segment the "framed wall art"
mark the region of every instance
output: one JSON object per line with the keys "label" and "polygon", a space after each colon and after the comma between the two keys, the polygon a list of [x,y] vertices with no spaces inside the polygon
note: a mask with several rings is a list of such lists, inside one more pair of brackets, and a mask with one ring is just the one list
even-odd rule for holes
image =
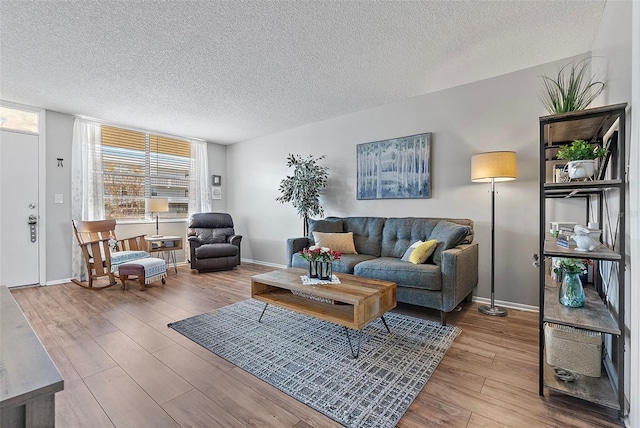
{"label": "framed wall art", "polygon": [[219,175],[213,175],[212,181],[212,185],[215,186],[221,186],[221,176]]}
{"label": "framed wall art", "polygon": [[381,199],[431,198],[431,174],[430,155],[431,133],[424,133],[415,135],[368,143],[358,144],[356,148],[357,170],[357,186],[356,195],[358,200]]}

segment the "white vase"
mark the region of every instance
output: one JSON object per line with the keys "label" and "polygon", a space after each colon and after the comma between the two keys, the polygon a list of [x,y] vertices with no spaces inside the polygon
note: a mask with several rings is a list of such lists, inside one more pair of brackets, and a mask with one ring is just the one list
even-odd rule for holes
{"label": "white vase", "polygon": [[593,176],[595,168],[595,160],[579,160],[577,161],[569,161],[567,164],[568,173],[570,179],[590,178]]}

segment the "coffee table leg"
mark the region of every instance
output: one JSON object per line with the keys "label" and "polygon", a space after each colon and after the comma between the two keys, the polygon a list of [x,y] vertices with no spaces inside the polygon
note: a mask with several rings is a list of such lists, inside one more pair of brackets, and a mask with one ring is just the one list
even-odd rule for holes
{"label": "coffee table leg", "polygon": [[349,333],[349,329],[346,327],[344,327],[348,342],[350,347],[352,358],[356,359],[359,355],[361,342],[362,330],[357,330],[357,348],[355,352],[354,351],[353,345],[352,345]]}
{"label": "coffee table leg", "polygon": [[379,318],[381,318],[384,325],[389,333],[391,333],[386,321],[384,317],[384,315],[380,315],[382,316]]}
{"label": "coffee table leg", "polygon": [[266,303],[260,316],[258,322],[261,322],[261,320],[265,312],[268,305],[268,303]]}

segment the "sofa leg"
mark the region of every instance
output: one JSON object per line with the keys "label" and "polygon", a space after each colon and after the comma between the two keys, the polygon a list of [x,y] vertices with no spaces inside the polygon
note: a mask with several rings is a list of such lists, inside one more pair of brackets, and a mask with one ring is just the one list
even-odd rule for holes
{"label": "sofa leg", "polygon": [[465,297],[464,301],[467,302],[472,302],[473,297],[473,293],[472,292],[470,293]]}
{"label": "sofa leg", "polygon": [[440,311],[441,324],[444,326],[448,325],[446,323],[447,313],[443,311]]}

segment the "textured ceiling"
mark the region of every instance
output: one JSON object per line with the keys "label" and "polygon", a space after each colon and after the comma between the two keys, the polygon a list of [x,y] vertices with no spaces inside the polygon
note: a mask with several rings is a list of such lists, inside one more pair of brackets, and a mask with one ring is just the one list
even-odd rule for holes
{"label": "textured ceiling", "polygon": [[347,114],[403,99],[487,78],[590,51],[604,7],[604,1],[375,1],[53,1],[1,0],[0,7],[0,99],[73,114],[81,114],[120,124],[227,144]]}

